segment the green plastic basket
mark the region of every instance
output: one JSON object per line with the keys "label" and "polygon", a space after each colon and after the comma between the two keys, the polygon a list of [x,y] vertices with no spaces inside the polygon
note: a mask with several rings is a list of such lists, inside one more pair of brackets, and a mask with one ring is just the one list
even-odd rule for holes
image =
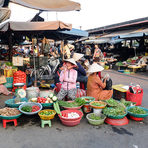
{"label": "green plastic basket", "polygon": [[[9,99],[5,101],[5,105],[12,108],[17,108],[23,103],[17,104],[15,104],[15,99],[13,98],[14,99]],[[21,98],[21,101],[24,102],[28,102],[28,99],[26,98]]]}
{"label": "green plastic basket", "polygon": [[44,107],[50,107],[54,104],[52,103],[42,103],[40,104]]}
{"label": "green plastic basket", "polygon": [[[108,118],[115,119],[123,119],[127,114],[128,113],[126,109],[125,111],[127,112],[123,115],[119,115],[115,116],[111,115],[106,115],[103,111],[103,115],[104,113]],[[111,110],[111,107],[110,108]]]}
{"label": "green plastic basket", "polygon": [[0,114],[0,118],[3,119],[9,120],[14,119],[15,119],[19,118],[22,114],[21,112],[19,115],[13,116],[1,116]]}
{"label": "green plastic basket", "polygon": [[12,88],[13,86],[13,77],[6,77],[6,81],[8,82],[4,83],[4,86],[7,88]]}
{"label": "green plastic basket", "polygon": [[81,97],[83,99],[86,99],[84,98],[88,99],[88,101],[84,100],[86,101],[86,104],[88,104],[93,101],[95,101],[95,98],[93,97],[87,96]]}
{"label": "green plastic basket", "polygon": [[86,115],[86,117],[89,123],[93,125],[98,125],[103,124],[105,119],[106,119],[106,116],[103,114],[98,115],[99,117],[100,115],[102,119],[98,120],[94,120],[90,119],[90,116],[95,113],[90,113]]}
{"label": "green plastic basket", "polygon": [[[144,117],[148,116],[148,109],[138,106],[132,106],[127,108],[128,114],[134,117],[140,118],[144,118]],[[135,114],[129,111],[130,108],[135,108],[133,107],[138,107],[145,110],[147,113],[145,114]]]}

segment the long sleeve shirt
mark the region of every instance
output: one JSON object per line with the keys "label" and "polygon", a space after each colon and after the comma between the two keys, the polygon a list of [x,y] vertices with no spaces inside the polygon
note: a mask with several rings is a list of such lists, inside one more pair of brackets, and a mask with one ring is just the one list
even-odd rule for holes
{"label": "long sleeve shirt", "polygon": [[62,83],[62,88],[66,90],[68,90],[76,88],[77,73],[77,71],[73,69],[69,69],[71,70],[66,70],[64,74],[64,70],[61,71],[60,76],[60,80]]}
{"label": "long sleeve shirt", "polygon": [[84,66],[80,66],[82,65],[78,62],[76,62],[78,67],[77,69],[76,69],[78,73],[78,77],[81,76],[86,76],[86,72],[84,68],[82,67]]}

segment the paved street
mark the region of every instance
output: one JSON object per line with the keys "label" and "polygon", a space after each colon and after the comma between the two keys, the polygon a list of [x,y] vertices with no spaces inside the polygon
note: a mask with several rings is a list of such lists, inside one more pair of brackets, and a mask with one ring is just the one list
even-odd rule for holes
{"label": "paved street", "polygon": [[[52,127],[48,129],[47,125],[43,130],[40,126],[40,120],[38,115],[34,116],[27,116],[23,115],[22,117],[18,119],[18,126],[15,128],[11,123],[7,125],[7,129],[2,128],[2,123],[0,123],[0,148],[53,148],[51,147],[58,148],[98,148],[148,148],[148,117],[142,122],[138,122],[130,120],[129,124],[125,126],[113,126],[105,124],[98,126],[93,126],[88,124],[86,118],[83,118],[80,125],[73,127],[69,127],[63,126],[60,122],[58,118],[54,119],[52,122]],[[148,108],[148,76],[140,75],[127,75],[123,74],[110,70],[109,70],[102,73],[108,72],[113,80],[113,84],[124,84],[128,85],[131,82],[140,84],[144,90],[144,94],[142,106]],[[0,95],[0,102],[2,108],[4,105],[4,100],[8,99],[8,97]]]}

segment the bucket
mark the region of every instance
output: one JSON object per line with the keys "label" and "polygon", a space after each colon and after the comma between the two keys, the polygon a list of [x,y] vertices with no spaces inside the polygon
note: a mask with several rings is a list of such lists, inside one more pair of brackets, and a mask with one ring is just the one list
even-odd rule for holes
{"label": "bucket", "polygon": [[140,106],[142,104],[143,94],[143,88],[141,92],[142,93],[138,93],[136,94],[132,93],[128,90],[126,93],[126,100],[129,101],[137,103],[136,104],[136,106]]}
{"label": "bucket", "polygon": [[37,98],[39,95],[39,88],[37,87],[30,87],[26,89],[26,95],[28,99],[35,98]]}
{"label": "bucket", "polygon": [[92,108],[91,107],[89,104],[85,104],[84,107],[84,112],[86,113],[90,113]]}

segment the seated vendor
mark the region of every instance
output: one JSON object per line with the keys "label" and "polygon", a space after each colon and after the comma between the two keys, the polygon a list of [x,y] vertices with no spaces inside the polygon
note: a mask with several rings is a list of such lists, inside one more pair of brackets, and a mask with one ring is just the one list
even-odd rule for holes
{"label": "seated vendor", "polygon": [[78,71],[74,70],[74,67],[78,66],[77,65],[75,61],[73,60],[75,59],[70,58],[72,59],[68,59],[64,60],[65,64],[64,65],[64,70],[61,71],[60,76],[60,81],[62,84],[61,89],[58,94],[57,96],[59,100],[65,99],[63,98],[66,96],[67,94],[68,98],[72,99],[72,100],[76,98],[77,89],[76,88],[77,72]]}
{"label": "seated vendor", "polygon": [[84,83],[85,90],[87,87],[87,83],[88,77],[86,76],[86,72],[82,65],[81,64],[81,60],[84,55],[79,53],[74,53],[73,58],[75,60],[78,67],[76,69],[78,73],[77,82],[81,82]]}
{"label": "seated vendor", "polygon": [[6,79],[4,75],[3,74],[3,70],[0,69],[0,94],[8,95],[13,93],[9,91],[9,90],[2,84],[6,82]]}
{"label": "seated vendor", "polygon": [[87,96],[94,97],[96,101],[97,100],[106,100],[111,98],[113,93],[113,90],[104,90],[106,86],[106,82],[107,78],[106,78],[103,83],[98,75],[98,72],[102,71],[103,69],[104,71],[104,68],[96,63],[93,63],[89,68],[87,72],[88,72],[89,75],[87,85]]}

